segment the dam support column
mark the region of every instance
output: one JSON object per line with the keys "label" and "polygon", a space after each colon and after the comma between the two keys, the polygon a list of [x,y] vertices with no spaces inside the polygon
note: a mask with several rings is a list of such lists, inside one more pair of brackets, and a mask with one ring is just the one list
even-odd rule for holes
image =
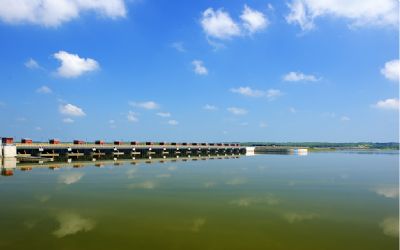
{"label": "dam support column", "polygon": [[1,151],[0,156],[4,157],[5,158],[15,158],[17,155],[16,145],[13,142],[13,138],[2,138],[1,146],[0,147]]}

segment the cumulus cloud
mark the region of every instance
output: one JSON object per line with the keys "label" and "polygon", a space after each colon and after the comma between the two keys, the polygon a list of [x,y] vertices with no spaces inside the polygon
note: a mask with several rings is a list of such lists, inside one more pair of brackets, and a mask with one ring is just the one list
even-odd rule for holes
{"label": "cumulus cloud", "polygon": [[56,237],[61,238],[66,236],[75,234],[82,231],[82,232],[86,232],[91,230],[95,227],[95,223],[94,221],[90,219],[84,218],[78,214],[74,213],[62,213],[58,215],[57,216],[57,220],[59,224],[59,228],[55,231],[53,233]]}
{"label": "cumulus cloud", "polygon": [[347,116],[341,116],[340,120],[344,122],[349,121],[350,121],[350,118]]}
{"label": "cumulus cloud", "polygon": [[229,13],[221,9],[214,11],[214,8],[207,8],[202,14],[201,24],[204,32],[208,36],[220,39],[229,39],[235,36],[239,36],[241,32],[238,24],[230,17]]}
{"label": "cumulus cloud", "polygon": [[394,0],[383,0],[379,1],[373,0],[349,0],[345,1],[341,0],[319,1],[311,0],[292,0],[288,5],[290,12],[285,18],[289,24],[296,24],[300,26],[302,30],[310,30],[316,27],[314,21],[316,18],[328,16],[335,18],[343,18],[349,20],[351,26],[388,26],[397,27],[398,19],[398,1]]}
{"label": "cumulus cloud", "polygon": [[265,92],[260,90],[256,90],[251,88],[247,86],[245,87],[233,88],[230,90],[231,92],[240,94],[245,96],[252,97],[261,97],[265,95]]}
{"label": "cumulus cloud", "polygon": [[303,73],[299,72],[290,72],[283,76],[283,80],[286,81],[292,82],[303,81],[312,81],[314,82],[319,80],[316,76],[312,75],[307,75]]}
{"label": "cumulus cloud", "polygon": [[39,25],[47,27],[55,27],[59,26],[63,23],[70,21],[79,17],[83,12],[93,12],[103,17],[106,17],[114,19],[126,16],[126,9],[124,0],[34,0],[0,0],[0,20],[7,23],[14,24],[26,24],[24,23]]}
{"label": "cumulus cloud", "polygon": [[70,173],[66,173],[59,176],[58,181],[60,183],[66,184],[69,185],[78,182],[84,175],[84,173],[78,172],[72,172]]}
{"label": "cumulus cloud", "polygon": [[156,102],[152,101],[147,101],[145,102],[130,102],[129,104],[134,107],[137,107],[145,109],[150,110],[158,109],[160,106]]}
{"label": "cumulus cloud", "polygon": [[264,128],[268,127],[268,124],[265,122],[260,122],[259,125],[260,128]]}
{"label": "cumulus cloud", "polygon": [[226,109],[231,113],[235,115],[243,115],[247,114],[247,110],[246,110],[242,108],[233,107],[230,107]]}
{"label": "cumulus cloud", "polygon": [[388,217],[384,219],[379,225],[385,235],[393,237],[399,237],[399,218],[397,217]]}
{"label": "cumulus cloud", "polygon": [[169,120],[167,123],[170,125],[175,126],[179,124],[179,122],[175,120]]}
{"label": "cumulus cloud", "polygon": [[130,122],[136,122],[138,121],[137,114],[135,112],[129,111],[126,117],[128,118],[126,119]]}
{"label": "cumulus cloud", "polygon": [[74,120],[70,118],[65,118],[61,121],[63,121],[63,123],[74,123]]}
{"label": "cumulus cloud", "polygon": [[246,5],[245,5],[242,13],[240,17],[243,23],[243,27],[251,34],[260,31],[264,29],[268,26],[269,22],[269,21],[263,13],[252,9]]}
{"label": "cumulus cloud", "polygon": [[183,42],[174,42],[170,45],[178,51],[181,52],[186,52],[186,50],[184,46]]}
{"label": "cumulus cloud", "polygon": [[377,102],[377,103],[373,105],[373,107],[381,109],[390,110],[398,110],[400,106],[399,101],[399,99],[393,98],[388,98],[390,99],[381,100]]}
{"label": "cumulus cloud", "polygon": [[269,100],[273,100],[279,97],[280,96],[284,95],[283,94],[280,90],[276,89],[269,89],[266,94],[266,95]]}
{"label": "cumulus cloud", "polygon": [[[228,40],[239,36],[250,35],[256,32],[258,32],[264,29],[269,25],[269,21],[265,14],[259,11],[253,9],[246,5],[244,5],[243,11],[239,17],[241,21],[236,21],[232,18],[228,12],[221,9],[215,10],[211,8],[206,9],[202,14],[201,23],[203,30],[207,37],[222,40]],[[209,39],[210,44],[215,46],[220,47],[221,45]]]}
{"label": "cumulus cloud", "polygon": [[214,111],[218,109],[216,106],[208,104],[207,103],[204,107],[203,105],[203,109],[211,111]]}
{"label": "cumulus cloud", "polygon": [[29,68],[30,69],[39,69],[40,67],[40,66],[36,60],[35,62],[35,60],[31,58],[24,63],[25,67]]}
{"label": "cumulus cloud", "polygon": [[384,66],[381,70],[381,74],[385,76],[386,78],[390,80],[395,81],[398,83],[400,78],[400,60],[396,59],[398,60],[393,60],[386,62]]}
{"label": "cumulus cloud", "polygon": [[36,93],[44,94],[48,94],[52,93],[52,91],[49,87],[45,86],[42,86],[36,90]]}
{"label": "cumulus cloud", "polygon": [[206,75],[208,74],[208,70],[207,69],[204,65],[203,61],[199,60],[194,60],[193,59],[192,64],[194,68],[195,69],[193,69],[196,74],[201,75]]}
{"label": "cumulus cloud", "polygon": [[253,89],[250,87],[246,86],[246,87],[233,88],[229,90],[234,93],[235,93],[249,97],[265,97],[269,99],[269,100],[273,100],[282,95],[282,93],[280,90],[274,89],[270,89],[266,91],[261,90]]}
{"label": "cumulus cloud", "polygon": [[93,59],[89,58],[82,58],[80,57],[76,54],[71,54],[65,51],[59,51],[53,55],[54,57],[55,58],[61,62],[61,66],[57,69],[57,74],[62,77],[69,78],[74,78],[80,76],[85,73],[93,71],[99,69],[99,65],[98,62]]}
{"label": "cumulus cloud", "polygon": [[171,113],[167,112],[159,112],[155,114],[158,116],[163,117],[171,117]]}
{"label": "cumulus cloud", "polygon": [[64,104],[66,105],[61,105],[59,108],[59,112],[64,115],[73,116],[84,116],[86,115],[84,111],[79,107],[72,104]]}

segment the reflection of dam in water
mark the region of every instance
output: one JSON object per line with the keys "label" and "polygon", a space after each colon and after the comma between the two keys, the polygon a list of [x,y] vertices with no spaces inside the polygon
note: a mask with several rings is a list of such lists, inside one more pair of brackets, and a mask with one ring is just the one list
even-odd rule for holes
{"label": "reflection of dam in water", "polygon": [[200,161],[213,160],[232,159],[239,158],[241,154],[217,154],[213,155],[199,155],[193,156],[189,155],[182,157],[181,156],[169,157],[164,156],[160,157],[150,157],[152,156],[144,157],[114,157],[92,157],[88,156],[76,157],[65,157],[49,158],[45,161],[39,160],[35,162],[21,161],[16,157],[1,159],[0,163],[1,175],[6,176],[13,176],[15,171],[30,171],[39,168],[47,168],[50,170],[56,170],[62,168],[79,168],[91,166],[99,167],[99,168],[112,165],[114,166],[118,166],[126,164],[136,165],[141,164],[164,163],[173,162]]}

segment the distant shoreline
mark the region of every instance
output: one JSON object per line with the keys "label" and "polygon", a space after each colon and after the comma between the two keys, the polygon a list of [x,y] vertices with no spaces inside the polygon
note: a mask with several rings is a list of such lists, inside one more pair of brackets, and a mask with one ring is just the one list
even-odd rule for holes
{"label": "distant shoreline", "polygon": [[399,150],[400,146],[398,142],[375,143],[369,142],[347,143],[340,143],[318,142],[287,142],[283,143],[265,142],[242,142],[241,145],[245,146],[266,147],[275,148],[273,147],[279,148],[283,147],[285,148],[289,147],[304,148],[308,148],[309,151],[324,151],[345,150]]}

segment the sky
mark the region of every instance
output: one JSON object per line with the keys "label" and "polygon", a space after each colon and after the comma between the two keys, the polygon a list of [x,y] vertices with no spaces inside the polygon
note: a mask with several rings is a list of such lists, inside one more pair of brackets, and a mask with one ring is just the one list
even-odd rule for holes
{"label": "sky", "polygon": [[64,140],[82,139],[88,141],[99,139],[109,140],[166,141],[254,141],[294,142],[309,141],[334,142],[356,142],[365,141],[380,142],[399,141],[399,2],[395,0],[337,0],[238,1],[201,0],[197,1],[153,0],[0,0],[0,137],[28,138],[43,141],[53,138]]}

